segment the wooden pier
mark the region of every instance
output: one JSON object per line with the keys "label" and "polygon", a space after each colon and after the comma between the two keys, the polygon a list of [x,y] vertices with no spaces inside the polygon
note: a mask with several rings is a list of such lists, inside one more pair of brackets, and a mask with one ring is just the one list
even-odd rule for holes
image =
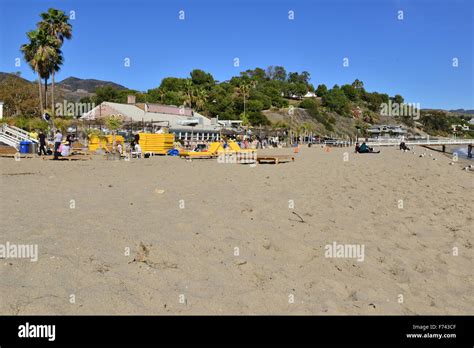
{"label": "wooden pier", "polygon": [[442,152],[446,152],[446,146],[459,145],[466,145],[468,150],[468,157],[472,159],[472,149],[474,145],[474,139],[431,139],[427,138],[429,139],[413,140],[389,139],[385,139],[369,140],[367,143],[368,146],[398,146],[403,141],[408,146],[415,146],[415,145],[427,147],[436,146],[442,146]]}

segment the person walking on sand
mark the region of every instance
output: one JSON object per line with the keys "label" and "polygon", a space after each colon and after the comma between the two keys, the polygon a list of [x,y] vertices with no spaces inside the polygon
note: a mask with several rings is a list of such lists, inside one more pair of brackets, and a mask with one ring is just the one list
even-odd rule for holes
{"label": "person walking on sand", "polygon": [[58,160],[59,152],[59,147],[61,144],[63,135],[62,134],[58,128],[54,137],[54,160]]}
{"label": "person walking on sand", "polygon": [[42,130],[40,130],[40,132],[38,136],[39,140],[39,146],[40,144],[39,151],[39,152],[40,157],[42,153],[45,155],[47,155],[46,148],[46,136]]}

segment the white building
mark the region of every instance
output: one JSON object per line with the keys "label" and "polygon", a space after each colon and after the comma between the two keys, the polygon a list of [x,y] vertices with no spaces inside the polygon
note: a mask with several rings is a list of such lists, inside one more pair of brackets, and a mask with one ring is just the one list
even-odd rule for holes
{"label": "white building", "polygon": [[305,98],[315,98],[318,96],[313,92],[309,91],[302,97]]}
{"label": "white building", "polygon": [[380,137],[388,137],[386,138],[393,137],[402,137],[406,135],[408,131],[401,126],[399,125],[375,125],[366,130],[373,137],[379,138]]}

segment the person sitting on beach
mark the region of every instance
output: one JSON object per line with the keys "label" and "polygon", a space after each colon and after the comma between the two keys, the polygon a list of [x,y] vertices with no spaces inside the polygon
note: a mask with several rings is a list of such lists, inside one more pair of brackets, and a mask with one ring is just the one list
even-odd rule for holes
{"label": "person sitting on beach", "polygon": [[61,144],[59,151],[60,151],[60,156],[65,157],[69,156],[70,155],[71,147],[69,143],[65,143],[67,144]]}
{"label": "person sitting on beach", "polygon": [[401,142],[399,147],[400,149],[400,150],[404,151],[408,151],[410,150],[405,143],[406,142]]}
{"label": "person sitting on beach", "polygon": [[360,144],[357,142],[355,146],[355,153],[358,153],[360,149]]}
{"label": "person sitting on beach", "polygon": [[227,141],[225,139],[221,139],[220,143],[221,143],[222,148],[225,149],[228,147]]}
{"label": "person sitting on beach", "polygon": [[133,150],[134,148],[134,152],[138,155],[137,156],[141,157],[142,151],[141,146],[137,143],[136,145],[135,143]]}
{"label": "person sitting on beach", "polygon": [[364,141],[360,146],[358,152],[359,153],[379,153],[380,151],[375,152],[373,149],[374,148],[369,147]]}

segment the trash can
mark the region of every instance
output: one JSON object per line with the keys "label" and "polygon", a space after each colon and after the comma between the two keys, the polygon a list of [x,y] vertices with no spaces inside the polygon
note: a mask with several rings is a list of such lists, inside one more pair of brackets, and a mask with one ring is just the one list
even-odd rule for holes
{"label": "trash can", "polygon": [[38,152],[37,143],[33,142],[30,142],[29,147],[29,151],[27,151],[31,154],[34,154]]}
{"label": "trash can", "polygon": [[23,141],[21,142],[20,143],[20,153],[25,154],[27,154],[29,150],[29,144],[32,142],[28,141]]}

